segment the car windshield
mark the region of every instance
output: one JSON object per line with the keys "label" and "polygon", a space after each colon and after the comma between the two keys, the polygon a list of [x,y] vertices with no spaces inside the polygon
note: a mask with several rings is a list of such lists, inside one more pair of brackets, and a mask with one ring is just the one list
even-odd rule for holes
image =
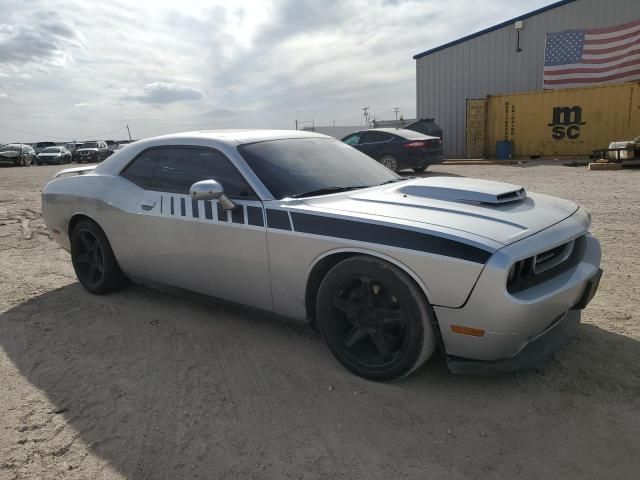
{"label": "car windshield", "polygon": [[83,144],[78,148],[98,148],[97,142],[87,142]]}
{"label": "car windshield", "polygon": [[60,151],[60,147],[48,147],[44,149],[43,148],[42,153],[59,153]]}
{"label": "car windshield", "polygon": [[299,138],[267,141],[241,145],[238,150],[261,181],[277,199],[315,194],[320,194],[373,186],[400,180],[402,178],[347,144],[333,139],[317,138]]}

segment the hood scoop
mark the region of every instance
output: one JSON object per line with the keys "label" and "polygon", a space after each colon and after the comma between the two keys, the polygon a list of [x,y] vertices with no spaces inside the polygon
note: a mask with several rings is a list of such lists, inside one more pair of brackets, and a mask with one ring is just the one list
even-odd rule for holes
{"label": "hood scoop", "polygon": [[523,200],[527,197],[525,189],[521,186],[499,182],[466,178],[441,177],[424,178],[398,188],[396,192],[409,196],[449,201],[480,203],[485,204],[497,204],[508,203]]}

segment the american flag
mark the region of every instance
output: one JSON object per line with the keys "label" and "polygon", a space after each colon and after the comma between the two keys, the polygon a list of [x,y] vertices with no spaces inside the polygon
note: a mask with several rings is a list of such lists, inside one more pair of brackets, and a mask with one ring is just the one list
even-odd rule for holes
{"label": "american flag", "polygon": [[544,88],[549,89],[574,87],[607,83],[619,83],[640,80],[640,20],[613,27],[583,30],[569,30],[561,32],[548,33],[546,37],[544,69]]}

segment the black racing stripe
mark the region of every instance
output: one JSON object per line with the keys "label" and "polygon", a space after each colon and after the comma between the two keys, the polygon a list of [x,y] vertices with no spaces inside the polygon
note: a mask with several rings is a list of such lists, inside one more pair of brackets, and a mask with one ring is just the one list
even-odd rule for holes
{"label": "black racing stripe", "polygon": [[223,209],[221,204],[218,201],[217,206],[217,212],[218,220],[224,222],[228,222],[227,211]]}
{"label": "black racing stripe", "polygon": [[172,195],[170,203],[170,209],[171,215],[174,215],[174,198]]}
{"label": "black racing stripe", "polygon": [[205,212],[205,218],[212,221],[213,217],[212,205],[211,201],[208,200],[204,202]]}
{"label": "black racing stripe", "polygon": [[199,208],[198,201],[194,199],[192,199],[192,214],[193,218],[199,218]]}
{"label": "black racing stripe", "polygon": [[237,223],[244,224],[244,210],[242,205],[237,205],[237,207],[232,210],[231,211],[232,217],[232,221],[233,223]]}
{"label": "black racing stripe", "polygon": [[186,216],[186,207],[185,198],[181,198],[180,200],[181,216]]}
{"label": "black racing stripe", "polygon": [[263,215],[262,208],[253,206],[247,206],[247,213],[248,221],[249,225],[260,226],[264,226],[264,220]]}
{"label": "black racing stripe", "polygon": [[161,198],[160,205],[160,212],[162,215],[163,211],[163,195],[161,195],[160,200]]}
{"label": "black racing stripe", "polygon": [[288,214],[286,211],[280,210],[268,209],[266,210],[267,216],[267,224],[269,228],[279,229],[284,230],[291,230],[291,226]]}
{"label": "black racing stripe", "polygon": [[485,263],[493,253],[477,247],[435,235],[393,227],[335,218],[291,212],[292,219],[295,231],[299,232],[386,245],[431,253],[465,260],[477,263]]}

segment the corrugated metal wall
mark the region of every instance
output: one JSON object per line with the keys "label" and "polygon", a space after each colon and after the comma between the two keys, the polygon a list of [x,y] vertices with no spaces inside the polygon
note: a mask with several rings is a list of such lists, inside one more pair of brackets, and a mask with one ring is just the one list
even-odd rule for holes
{"label": "corrugated metal wall", "polygon": [[513,24],[417,59],[416,64],[416,97],[418,118],[433,117],[443,129],[445,155],[452,157],[464,157],[466,134],[466,99],[482,98],[488,95],[542,90],[545,33],[565,30],[606,27],[640,19],[640,0],[579,0],[541,13],[523,20],[524,26],[520,36],[521,52],[516,53],[516,32]]}

